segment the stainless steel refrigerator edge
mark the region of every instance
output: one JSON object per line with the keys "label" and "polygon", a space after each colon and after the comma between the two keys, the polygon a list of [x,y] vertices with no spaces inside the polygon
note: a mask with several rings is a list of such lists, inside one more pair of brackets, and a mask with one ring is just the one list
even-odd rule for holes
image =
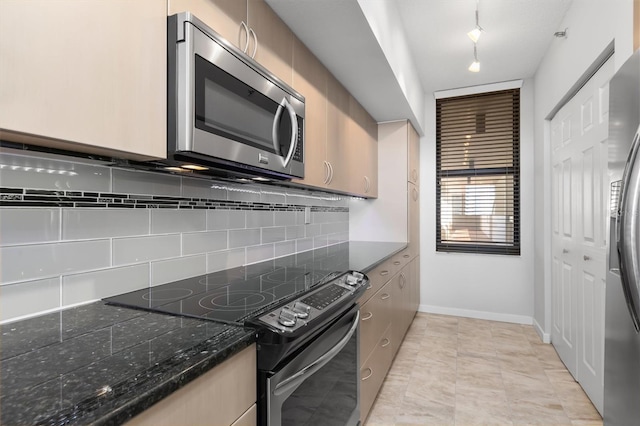
{"label": "stainless steel refrigerator edge", "polygon": [[626,426],[640,423],[640,335],[637,331],[633,311],[638,309],[638,281],[634,279],[638,274],[640,260],[637,249],[640,242],[638,215],[640,191],[640,159],[635,158],[638,152],[637,130],[640,123],[640,50],[621,67],[610,82],[610,96],[608,154],[609,179],[611,183],[606,288],[604,389],[604,426]]}

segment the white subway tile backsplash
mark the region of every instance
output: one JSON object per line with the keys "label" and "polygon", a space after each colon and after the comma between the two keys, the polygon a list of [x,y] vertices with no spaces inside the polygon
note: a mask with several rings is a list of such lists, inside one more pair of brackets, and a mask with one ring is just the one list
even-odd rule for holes
{"label": "white subway tile backsplash", "polygon": [[205,255],[198,255],[153,262],[151,264],[151,285],[153,286],[191,277],[205,274],[207,269],[206,265],[207,263]]}
{"label": "white subway tile backsplash", "polygon": [[211,180],[182,177],[182,197],[199,198],[205,198],[215,200],[228,200],[227,190],[223,186],[213,182]]}
{"label": "white subway tile backsplash", "polygon": [[245,248],[237,248],[239,249],[226,250],[218,252],[209,253],[207,256],[207,272],[209,273],[227,269],[244,265],[246,263],[245,252]]}
{"label": "white subway tile backsplash", "polygon": [[296,242],[296,252],[311,250],[314,248],[314,243],[313,238],[303,238],[301,239],[297,239]]}
{"label": "white subway tile backsplash", "polygon": [[305,226],[303,225],[300,225],[296,226],[287,226],[286,229],[286,239],[289,240],[293,240],[306,237],[305,236]]}
{"label": "white subway tile backsplash", "polygon": [[262,243],[270,243],[282,241],[286,240],[286,227],[272,227],[270,228],[262,228]]}
{"label": "white subway tile backsplash", "polygon": [[62,211],[62,236],[64,240],[79,239],[90,239],[139,235],[147,235],[149,232],[149,219],[150,221],[149,209],[144,209],[112,208],[108,209],[88,208],[64,208]]}
{"label": "white subway tile backsplash", "polygon": [[[191,176],[180,176],[108,167],[85,160],[68,161],[2,152],[0,156],[0,189],[6,207],[0,207],[0,258],[2,262],[0,273],[0,321],[112,295],[151,285],[157,285],[189,277],[230,268],[263,261],[348,240],[348,198],[325,193],[253,183],[244,185],[218,182]],[[311,207],[311,224],[304,224],[305,213],[300,206]],[[38,295],[37,302],[26,303],[33,293]]]}
{"label": "white subway tile backsplash", "polygon": [[146,262],[155,260],[179,257],[181,253],[181,238],[179,234],[172,234],[168,235],[152,236],[126,238],[114,238],[112,244],[112,257],[114,266],[135,263]]}
{"label": "white subway tile backsplash", "polygon": [[216,230],[239,229],[245,228],[245,211],[237,210],[207,210],[207,230]]}
{"label": "white subway tile backsplash", "polygon": [[84,191],[111,192],[111,169],[107,167],[77,162],[62,161],[49,158],[43,158],[7,153],[0,153],[0,163],[6,167],[0,167],[0,178],[1,186],[6,187],[74,191]]}
{"label": "white subway tile backsplash", "polygon": [[275,226],[287,226],[296,225],[297,216],[295,211],[277,211],[274,215],[274,222]]}
{"label": "white subway tile backsplash", "polygon": [[13,246],[0,248],[0,257],[3,266],[0,272],[1,282],[7,283],[51,277],[71,272],[92,270],[110,266],[110,240],[94,240],[88,241],[51,243],[36,245]]}
{"label": "white subway tile backsplash", "polygon": [[172,175],[119,169],[114,168],[112,171],[113,184],[112,185],[114,193],[121,193],[163,196],[180,196],[181,190],[181,177]]}
{"label": "white subway tile backsplash", "polygon": [[308,237],[314,237],[320,235],[321,231],[321,225],[319,224],[310,224],[304,226],[305,228],[305,236]]}
{"label": "white subway tile backsplash", "polygon": [[208,231],[210,232],[186,233],[182,235],[182,254],[187,255],[203,253],[222,250],[227,248],[228,232],[226,231]]}
{"label": "white subway tile backsplash", "polygon": [[262,245],[254,246],[246,248],[246,263],[254,263],[274,258],[274,244],[264,244]]}
{"label": "white subway tile backsplash", "polygon": [[151,233],[156,234],[180,232],[206,231],[206,210],[172,209],[151,209]]}
{"label": "white subway tile backsplash", "polygon": [[288,241],[278,242],[274,244],[275,253],[275,257],[279,257],[289,255],[295,253],[296,249],[296,244],[294,240]]}
{"label": "white subway tile backsplash", "polygon": [[229,230],[229,248],[234,248],[251,246],[260,244],[261,238],[261,234],[260,229],[248,229],[244,230]]}
{"label": "white subway tile backsplash", "polygon": [[0,208],[0,245],[22,244],[29,243],[58,241],[60,238],[60,208],[55,208],[51,209],[47,208],[36,209],[32,208]]}
{"label": "white subway tile backsplash", "polygon": [[5,321],[14,318],[53,309],[60,308],[60,278],[54,278],[50,279],[24,282],[18,284],[0,286],[0,321]]}
{"label": "white subway tile backsplash", "polygon": [[262,211],[258,210],[256,211],[250,211],[246,212],[246,227],[249,228],[267,227],[274,226],[274,211]]}
{"label": "white subway tile backsplash", "polygon": [[148,264],[140,264],[85,273],[63,276],[62,281],[62,302],[63,306],[69,305],[91,300],[101,299],[119,294],[144,288],[149,286],[149,269]]}

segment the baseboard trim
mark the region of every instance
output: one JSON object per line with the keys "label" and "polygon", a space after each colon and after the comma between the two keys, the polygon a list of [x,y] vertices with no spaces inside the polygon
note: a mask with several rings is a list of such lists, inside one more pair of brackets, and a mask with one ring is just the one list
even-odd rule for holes
{"label": "baseboard trim", "polygon": [[533,321],[533,325],[535,330],[544,343],[548,343],[547,344],[551,343],[550,335],[549,333],[545,333],[543,329],[540,325],[536,320],[534,317]]}
{"label": "baseboard trim", "polygon": [[496,321],[530,325],[533,325],[533,318],[528,316],[509,314],[505,314],[483,311],[470,310],[429,305],[422,304],[418,307],[420,312],[448,315]]}

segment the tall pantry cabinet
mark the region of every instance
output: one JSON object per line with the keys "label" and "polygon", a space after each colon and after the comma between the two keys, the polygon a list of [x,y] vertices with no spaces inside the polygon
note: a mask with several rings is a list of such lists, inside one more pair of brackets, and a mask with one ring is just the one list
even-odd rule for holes
{"label": "tall pantry cabinet", "polygon": [[372,284],[360,300],[361,308],[361,422],[365,421],[386,375],[418,308],[420,298],[419,239],[419,135],[407,120],[383,123],[378,124],[378,155],[380,159],[378,169],[378,200],[353,200],[350,205],[350,240],[407,242],[407,248],[366,273]]}

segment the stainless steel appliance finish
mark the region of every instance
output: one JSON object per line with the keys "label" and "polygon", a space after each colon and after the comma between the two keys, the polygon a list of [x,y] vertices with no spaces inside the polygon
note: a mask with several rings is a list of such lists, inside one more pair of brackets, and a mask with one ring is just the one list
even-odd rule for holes
{"label": "stainless steel appliance finish", "polygon": [[611,182],[610,226],[608,243],[605,328],[604,420],[604,426],[624,426],[638,423],[640,416],[640,336],[638,332],[640,324],[640,226],[638,222],[640,210],[640,159],[638,155],[640,147],[640,51],[634,54],[619,70],[610,82],[609,141],[609,156],[608,163]]}
{"label": "stainless steel appliance finish", "polygon": [[236,171],[243,175],[266,175],[279,179],[304,176],[304,126],[305,110],[304,97],[287,85],[188,12],[168,17],[168,154],[176,164],[190,163]]}

